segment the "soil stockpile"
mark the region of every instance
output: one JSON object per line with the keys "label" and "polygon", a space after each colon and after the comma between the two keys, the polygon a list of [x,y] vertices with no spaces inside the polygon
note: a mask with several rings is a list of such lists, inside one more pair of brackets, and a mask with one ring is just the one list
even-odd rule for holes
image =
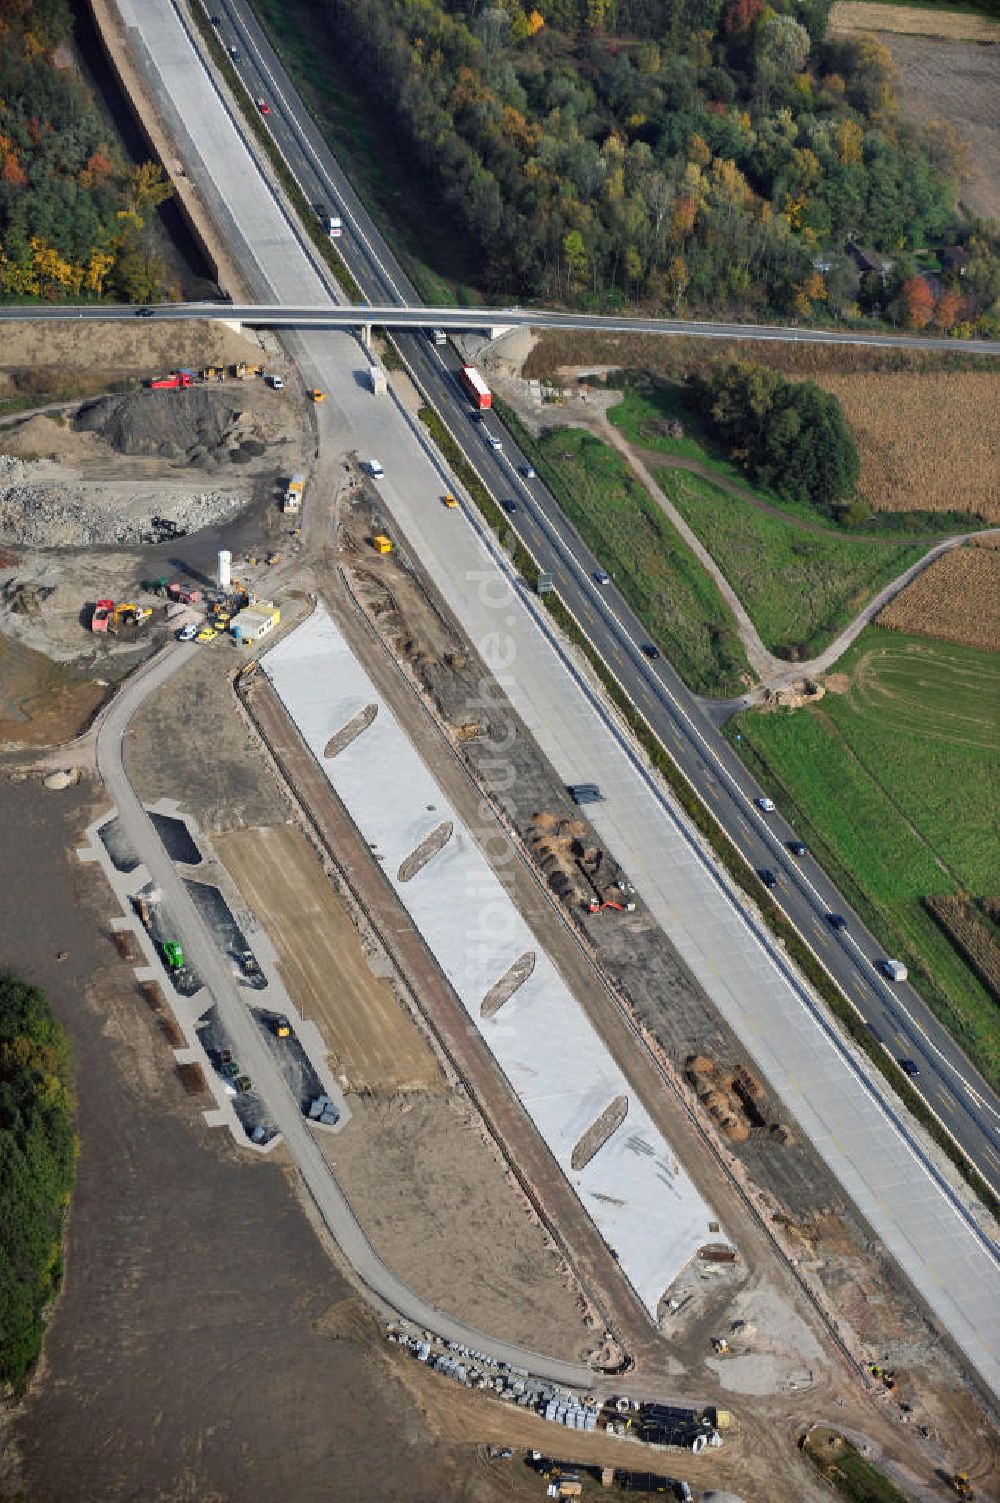
{"label": "soil stockpile", "polygon": [[247,417],[235,395],[198,388],[185,390],[147,391],[99,398],[82,406],[73,422],[76,431],[97,433],[110,447],[123,454],[184,462],[207,468],[264,454],[264,436],[255,420]]}

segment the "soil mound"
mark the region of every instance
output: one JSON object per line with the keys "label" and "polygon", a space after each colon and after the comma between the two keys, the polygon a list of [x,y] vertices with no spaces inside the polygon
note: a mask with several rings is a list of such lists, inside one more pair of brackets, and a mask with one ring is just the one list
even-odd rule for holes
{"label": "soil mound", "polygon": [[185,461],[203,461],[207,456],[220,463],[230,457],[230,451],[254,436],[243,424],[241,410],[236,399],[227,393],[194,388],[183,391],[142,391],[119,396],[101,397],[82,406],[73,422],[76,431],[97,433],[107,444],[122,454]]}

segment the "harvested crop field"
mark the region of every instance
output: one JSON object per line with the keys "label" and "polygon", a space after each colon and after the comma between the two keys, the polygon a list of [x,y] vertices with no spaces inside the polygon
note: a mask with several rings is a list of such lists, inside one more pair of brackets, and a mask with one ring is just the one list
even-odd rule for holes
{"label": "harvested crop field", "polygon": [[215,846],[242,894],[275,945],[283,981],[301,1014],[318,1025],[331,1056],[331,1067],[348,1089],[384,1093],[413,1089],[442,1089],[444,1082],[432,1052],[384,976],[374,974],[353,923],[332,888],[318,859],[301,832],[283,826],[241,830],[216,838]]}
{"label": "harvested crop field", "polygon": [[[902,119],[919,123],[934,117],[944,118],[971,147],[971,175],[959,192],[960,202],[975,214],[988,218],[1000,218],[1000,25],[992,23],[991,46],[985,39],[943,41],[931,35],[885,35],[879,38],[888,48],[900,75],[896,87]],[[989,26],[989,22],[975,17],[943,14],[939,21]],[[956,31],[953,36],[968,34]]]}
{"label": "harvested crop field", "polygon": [[[859,490],[872,507],[881,510],[939,510],[975,513],[988,522],[1000,522],[1000,374],[969,372],[941,374],[894,374],[883,377],[876,388],[867,374],[821,374],[815,380],[840,400],[863,462]],[[926,435],[926,441],[915,441],[915,435]]]}
{"label": "harvested crop field", "polygon": [[981,15],[950,10],[945,7],[912,7],[903,5],[874,3],[874,0],[837,0],[830,13],[830,30],[834,32],[849,32],[866,30],[985,42],[1000,40],[1000,24]]}
{"label": "harvested crop field", "polygon": [[886,606],[878,616],[878,625],[898,631],[918,634],[989,651],[1000,652],[1000,549],[994,546],[969,545],[955,549],[939,558]]}

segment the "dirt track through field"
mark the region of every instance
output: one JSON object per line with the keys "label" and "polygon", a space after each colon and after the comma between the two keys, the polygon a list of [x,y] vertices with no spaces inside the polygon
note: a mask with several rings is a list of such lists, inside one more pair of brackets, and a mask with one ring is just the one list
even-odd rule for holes
{"label": "dirt track through field", "polygon": [[276,945],[282,978],[301,1015],[317,1023],[331,1053],[333,1069],[347,1090],[379,1092],[443,1088],[444,1081],[432,1052],[385,979],[373,974],[357,933],[311,847],[300,832],[283,826],[235,831],[215,839],[216,848],[245,899]]}

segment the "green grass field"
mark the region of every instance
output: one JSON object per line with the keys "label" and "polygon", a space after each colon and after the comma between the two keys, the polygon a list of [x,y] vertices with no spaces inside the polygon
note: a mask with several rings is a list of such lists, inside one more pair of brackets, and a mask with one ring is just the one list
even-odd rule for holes
{"label": "green grass field", "polygon": [[558,430],[545,435],[540,442],[524,439],[541,476],[550,485],[564,510],[659,645],[689,685],[698,692],[726,696],[740,692],[750,671],[730,614],[711,579],[614,450],[580,430]]}
{"label": "green grass field", "polygon": [[922,555],[923,546],[872,544],[851,538],[808,531],[739,500],[701,477],[681,470],[660,469],[656,480],[721,568],[752,619],[765,645],[776,654],[793,659],[814,657],[844,628],[871,597]]}
{"label": "green grass field", "polygon": [[[693,462],[721,480],[740,487],[747,496],[766,506],[816,527],[827,528],[830,538],[858,537],[889,544],[917,537],[931,539],[965,531],[974,532],[983,524],[969,513],[922,511],[872,513],[866,520],[850,523],[829,517],[821,507],[780,497],[763,486],[754,485],[738,465],[733,462],[697,411],[685,405],[683,383],[653,377],[643,372],[630,372],[612,377],[612,384],[621,386],[624,400],[608,410],[608,417],[634,447]],[[664,420],[680,421],[685,432],[683,438],[671,438],[657,430]]]}
{"label": "green grass field", "polygon": [[908,961],[918,987],[994,1086],[1000,1089],[1000,1010],[922,906],[923,896],[960,890],[977,897],[995,895],[1000,888],[996,857],[997,826],[1000,819],[1000,660],[994,655],[918,637],[868,628],[837,666],[849,685],[844,693],[829,693],[819,705],[798,712],[744,712],[727,730],[743,735],[742,752],[890,953]]}

